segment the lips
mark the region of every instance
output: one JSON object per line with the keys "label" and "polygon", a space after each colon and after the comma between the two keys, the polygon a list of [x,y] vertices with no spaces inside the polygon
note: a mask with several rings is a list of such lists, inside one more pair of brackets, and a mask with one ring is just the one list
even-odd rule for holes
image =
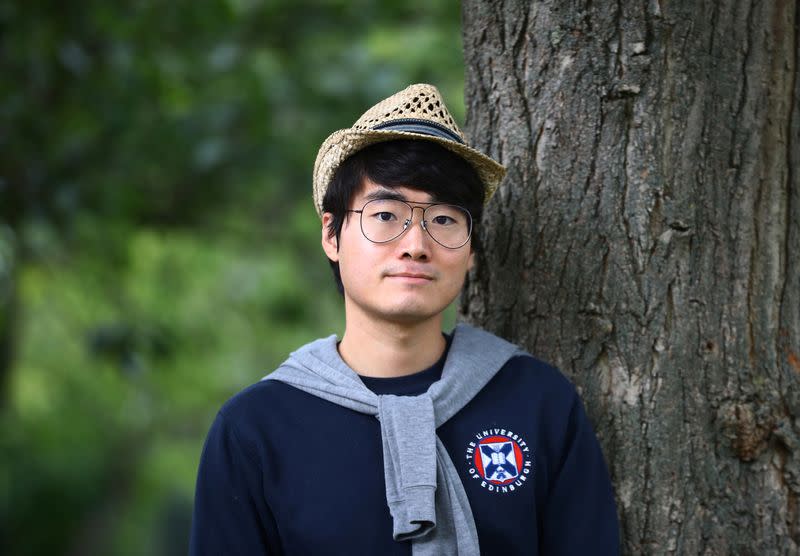
{"label": "lips", "polygon": [[418,279],[433,280],[436,276],[427,265],[401,264],[403,265],[397,264],[383,268],[383,275],[387,277],[418,278]]}
{"label": "lips", "polygon": [[410,273],[404,272],[402,273],[397,273],[389,274],[389,277],[420,279],[431,280],[434,278],[431,276],[426,274],[416,273]]}
{"label": "lips", "polygon": [[383,277],[393,279],[399,283],[414,284],[425,284],[433,282],[437,279],[438,273],[432,271],[430,267],[426,265],[404,264],[388,265],[383,270]]}

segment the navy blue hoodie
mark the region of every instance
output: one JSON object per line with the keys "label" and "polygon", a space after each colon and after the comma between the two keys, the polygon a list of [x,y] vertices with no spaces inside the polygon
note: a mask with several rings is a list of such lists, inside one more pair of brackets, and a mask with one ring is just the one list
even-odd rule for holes
{"label": "navy blue hoodie", "polygon": [[[277,381],[262,381],[237,394],[222,407],[208,434],[198,472],[190,555],[254,554],[386,554],[411,555],[411,542],[392,540],[392,519],[386,502],[380,427],[375,417],[344,408]],[[558,370],[528,355],[514,356],[464,408],[436,430],[457,468],[472,509],[482,554],[577,555],[613,555],[619,553],[618,525],[614,497],[600,447],[575,389]],[[360,378],[376,394],[419,395],[441,376],[447,351],[434,366],[411,375],[395,378]]]}

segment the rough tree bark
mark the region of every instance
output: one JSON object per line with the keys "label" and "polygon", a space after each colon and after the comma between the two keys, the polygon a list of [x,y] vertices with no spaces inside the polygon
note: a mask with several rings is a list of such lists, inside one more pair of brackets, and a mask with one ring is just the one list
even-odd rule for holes
{"label": "rough tree bark", "polygon": [[798,29],[800,4],[786,0],[687,0],[536,2],[466,0],[463,9],[468,134],[476,145],[508,165],[509,175],[488,208],[480,234],[484,250],[462,296],[460,316],[521,343],[533,353],[559,366],[578,386],[605,450],[616,489],[625,554],[800,554],[800,96]]}

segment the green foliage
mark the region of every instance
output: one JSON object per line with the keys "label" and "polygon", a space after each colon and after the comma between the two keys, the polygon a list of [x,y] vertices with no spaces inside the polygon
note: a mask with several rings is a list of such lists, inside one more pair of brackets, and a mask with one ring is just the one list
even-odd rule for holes
{"label": "green foliage", "polygon": [[[341,328],[339,305],[332,284],[315,299],[303,294],[320,287],[314,274],[298,271],[307,263],[278,247],[255,252],[219,239],[172,231],[168,233],[138,228],[129,237],[128,264],[123,272],[97,271],[98,259],[76,255],[69,263],[28,265],[22,279],[26,313],[25,340],[13,381],[15,424],[9,439],[15,475],[11,497],[16,508],[20,499],[31,505],[31,513],[11,512],[12,530],[40,529],[40,523],[14,523],[37,514],[42,506],[72,519],[100,510],[102,519],[108,520],[106,504],[115,504],[118,523],[108,523],[110,529],[124,525],[125,511],[137,511],[136,504],[163,504],[159,497],[180,494],[189,501],[201,440],[218,406],[236,391],[260,378],[284,359],[288,348]],[[44,552],[56,551],[65,535],[35,535]],[[54,520],[69,532],[74,526],[54,515]],[[318,256],[312,264],[325,268],[325,261]]]}
{"label": "green foliage", "polygon": [[0,133],[0,165],[3,169],[1,216],[9,222],[41,216],[63,228],[83,209],[115,219],[166,224],[197,223],[214,216],[222,203],[235,206],[246,196],[262,211],[272,202],[293,202],[306,197],[315,146],[332,130],[349,125],[367,105],[413,81],[430,80],[439,84],[454,102],[456,115],[463,114],[457,3],[449,2],[254,2],[216,0],[200,3],[183,0],[174,2],[85,2],[79,11],[54,2],[6,4],[0,15],[2,37],[0,86],[11,93],[1,106],[4,124]]}
{"label": "green foliage", "polygon": [[319,222],[309,197],[315,151],[330,131],[349,126],[367,106],[412,82],[429,81],[440,86],[457,118],[463,118],[459,4],[453,0],[386,2],[330,0],[288,2],[250,0],[94,2],[77,6],[54,2],[6,2],[0,9],[0,225],[3,241],[0,251],[0,340],[14,338],[14,360],[0,421],[0,518],[5,525],[3,554],[79,553],[128,555],[185,553],[194,479],[204,434],[223,400],[280,364],[290,350],[315,337],[343,331],[341,305],[319,244]]}

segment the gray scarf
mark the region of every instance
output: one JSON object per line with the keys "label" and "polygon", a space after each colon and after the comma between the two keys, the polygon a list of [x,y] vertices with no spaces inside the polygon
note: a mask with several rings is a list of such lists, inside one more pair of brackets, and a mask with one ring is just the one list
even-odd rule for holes
{"label": "gray scarf", "polygon": [[436,434],[436,429],[454,415],[474,397],[512,356],[523,352],[516,346],[482,330],[460,323],[456,328],[440,380],[432,384],[426,393],[416,396],[376,395],[363,384],[356,372],[346,365],[339,355],[335,335],[312,342],[295,351],[278,369],[263,378],[281,381],[318,397],[356,411],[376,416],[380,420],[387,502],[393,519],[393,536],[396,541],[412,540],[413,556],[479,555],[477,532],[467,496],[455,467],[445,447]]}

